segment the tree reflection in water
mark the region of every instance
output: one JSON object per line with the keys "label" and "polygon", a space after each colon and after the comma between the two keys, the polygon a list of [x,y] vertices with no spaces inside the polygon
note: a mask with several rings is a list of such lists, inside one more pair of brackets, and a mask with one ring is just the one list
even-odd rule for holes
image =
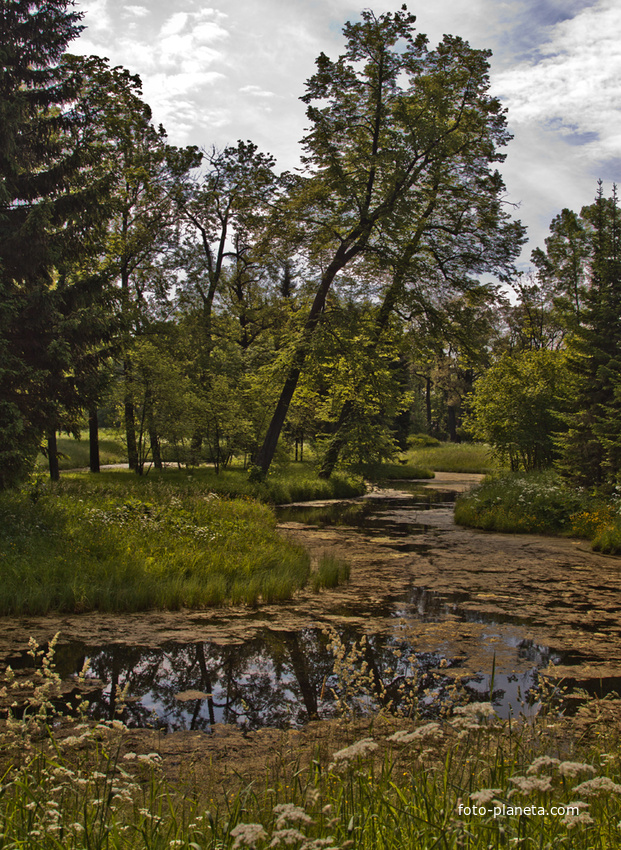
{"label": "tree reflection in water", "polygon": [[[346,687],[335,671],[335,659],[329,647],[330,639],[320,628],[307,628],[297,632],[265,628],[255,637],[244,642],[223,644],[204,642],[188,644],[169,643],[159,648],[133,647],[115,644],[103,647],[89,647],[78,643],[59,645],[56,658],[58,670],[64,678],[81,670],[85,657],[91,658],[87,676],[101,681],[104,686],[88,695],[91,717],[110,720],[119,715],[131,727],[155,726],[173,731],[183,729],[211,731],[215,723],[234,724],[249,729],[264,727],[298,727],[312,719],[334,717],[339,709],[337,697],[346,698],[349,710],[360,713],[379,709],[383,704],[409,714],[414,708],[422,714],[434,714],[449,698],[454,679],[450,676],[451,659],[443,659],[442,653],[418,652],[400,636],[371,634],[362,642],[362,633],[342,627],[337,637],[352,665],[364,666],[369,675],[355,679],[355,687]],[[515,677],[497,671],[494,688],[494,703],[503,714],[514,710],[515,695],[536,686],[536,668]],[[464,682],[475,700],[483,698],[481,677]],[[548,661],[545,647],[539,647],[540,664]],[[119,692],[126,692],[125,704],[119,705]],[[201,698],[192,698],[192,692],[200,692]]]}

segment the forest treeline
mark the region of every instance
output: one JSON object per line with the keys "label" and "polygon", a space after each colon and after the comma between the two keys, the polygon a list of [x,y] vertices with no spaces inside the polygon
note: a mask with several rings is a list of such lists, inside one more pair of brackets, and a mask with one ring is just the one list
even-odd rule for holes
{"label": "forest treeline", "polygon": [[619,218],[616,194],[607,199],[600,184],[595,202],[577,214],[566,209],[553,220],[545,248],[533,252],[533,274],[518,276],[514,264],[525,240],[524,226],[512,217],[499,170],[510,135],[501,103],[489,94],[489,53],[448,35],[432,50],[405,7],[390,15],[363,11],[358,22],[344,24],[345,52],[335,61],[322,53],[302,95],[308,114],[300,169],[281,173],[273,157],[248,140],[225,147],[174,147],[152,120],[138,77],[98,56],[77,57],[66,51],[82,29],[81,16],[67,0],[15,0],[0,7],[3,38],[0,116],[0,488],[12,487],[27,476],[42,445],[57,478],[56,434],[78,432],[89,418],[92,470],[98,470],[97,424],[123,424],[130,467],[140,474],[147,464],[211,462],[218,469],[241,457],[255,478],[266,474],[280,445],[301,457],[306,443],[312,442],[324,478],[340,463],[387,459],[418,431],[457,441],[466,432],[489,442],[513,468],[539,469],[555,460],[580,484],[614,486],[621,462],[619,359]]}

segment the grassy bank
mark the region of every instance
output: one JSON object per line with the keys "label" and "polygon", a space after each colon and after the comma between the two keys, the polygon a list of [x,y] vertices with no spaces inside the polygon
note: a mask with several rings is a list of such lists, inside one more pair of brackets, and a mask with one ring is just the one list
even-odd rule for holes
{"label": "grassy bank", "polygon": [[567,486],[555,472],[550,470],[538,473],[512,473],[487,478],[476,488],[458,499],[455,510],[457,524],[489,530],[512,533],[532,533],[555,534],[585,538],[591,541],[593,549],[609,554],[621,554],[621,518],[617,499],[606,501],[594,495],[576,491]]}
{"label": "grassy bank", "polygon": [[308,553],[282,538],[275,530],[275,518],[270,508],[248,500],[228,500],[197,492],[181,494],[177,488],[166,485],[144,489],[139,496],[119,488],[103,488],[98,492],[77,483],[32,500],[26,493],[4,493],[0,498],[0,614],[45,613],[52,611],[128,611],[155,608],[197,607],[227,603],[253,603],[290,598],[294,591],[305,584],[309,576]]}
{"label": "grassy bank", "polygon": [[404,479],[431,479],[434,477],[433,472],[430,468],[424,465],[411,463],[407,460],[402,463],[392,463],[386,462],[374,464],[357,465],[352,468],[352,472],[363,477],[364,479],[376,482]]}
{"label": "grassy bank", "polygon": [[[283,733],[267,765],[259,760],[251,778],[227,770],[204,735],[185,737],[182,752],[193,752],[191,761],[170,755],[154,735],[127,730],[118,720],[96,725],[83,721],[54,728],[46,708],[57,687],[48,655],[39,678],[39,695],[30,717],[4,722],[0,748],[3,782],[0,809],[3,847],[75,850],[153,850],[167,848],[229,850],[291,847],[295,850],[446,850],[518,847],[570,847],[579,850],[612,850],[621,844],[621,775],[617,702],[590,700],[573,719],[545,710],[529,722],[499,720],[489,702],[453,707],[443,718],[427,723],[381,715],[369,721],[340,722],[303,735]],[[2,684],[10,689],[15,685],[9,672]]]}
{"label": "grassy bank", "polygon": [[[59,455],[59,466],[61,470],[89,467],[90,462],[88,432],[84,431],[79,441],[69,436],[58,436],[57,443]],[[114,429],[101,429],[99,437],[100,463],[103,465],[127,462],[127,452],[122,440]],[[47,469],[48,461],[41,453],[37,459],[37,469],[42,470]]]}
{"label": "grassy bank", "polygon": [[[130,611],[157,608],[203,607],[232,603],[252,604],[288,599],[310,579],[309,555],[276,532],[273,510],[255,500],[272,503],[323,498],[347,498],[366,492],[362,478],[336,474],[329,482],[321,481],[308,465],[293,464],[269,476],[266,482],[249,482],[246,471],[231,469],[216,475],[214,469],[151,471],[149,475],[137,476],[127,470],[105,471],[99,474],[67,473],[52,488],[44,475],[19,492],[0,494],[0,614],[45,613],[52,611]],[[326,557],[312,575],[312,588],[333,586],[347,579],[347,568]]]}

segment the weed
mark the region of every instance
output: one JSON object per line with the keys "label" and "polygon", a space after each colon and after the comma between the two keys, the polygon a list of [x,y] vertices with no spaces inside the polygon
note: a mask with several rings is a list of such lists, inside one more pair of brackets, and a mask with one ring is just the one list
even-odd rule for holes
{"label": "weed", "polygon": [[458,524],[509,533],[557,533],[570,529],[571,520],[585,499],[582,495],[566,487],[558,475],[552,471],[538,473],[511,473],[487,478],[477,487],[457,500],[455,511],[455,519]]}
{"label": "weed", "polygon": [[332,588],[349,581],[350,575],[350,567],[349,563],[328,553],[321,556],[317,570],[311,574],[311,583],[313,590],[317,590],[321,588]]}

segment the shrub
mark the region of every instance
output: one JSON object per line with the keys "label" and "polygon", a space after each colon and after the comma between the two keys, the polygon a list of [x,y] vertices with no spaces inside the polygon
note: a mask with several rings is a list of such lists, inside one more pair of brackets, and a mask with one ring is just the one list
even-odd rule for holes
{"label": "shrub", "polygon": [[541,473],[513,473],[487,478],[476,488],[458,499],[455,510],[455,519],[458,524],[490,530],[505,532],[538,533],[557,533],[571,528],[572,517],[582,505],[584,497],[565,486],[559,476],[553,470]]}

